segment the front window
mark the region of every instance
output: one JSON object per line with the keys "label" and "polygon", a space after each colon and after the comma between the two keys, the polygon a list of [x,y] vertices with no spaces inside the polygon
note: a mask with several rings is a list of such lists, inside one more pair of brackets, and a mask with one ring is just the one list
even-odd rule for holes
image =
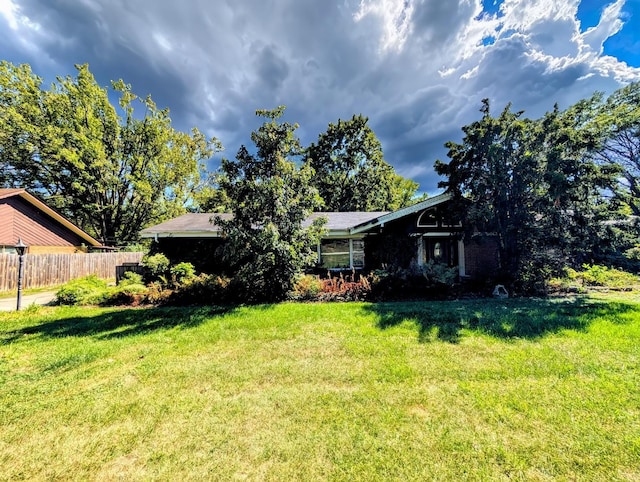
{"label": "front window", "polygon": [[364,267],[364,241],[361,239],[327,239],[321,240],[320,249],[320,263],[321,267],[329,269],[341,269],[360,268]]}

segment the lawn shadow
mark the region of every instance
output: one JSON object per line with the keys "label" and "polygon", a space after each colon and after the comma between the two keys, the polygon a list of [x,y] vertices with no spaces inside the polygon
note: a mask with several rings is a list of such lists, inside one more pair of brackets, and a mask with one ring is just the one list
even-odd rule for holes
{"label": "lawn shadow", "polygon": [[9,343],[16,340],[25,335],[39,335],[52,338],[63,337],[92,337],[100,339],[116,338],[136,335],[162,329],[194,327],[213,317],[220,316],[232,312],[236,307],[202,306],[204,307],[179,307],[129,308],[111,310],[92,316],[73,316],[49,321],[12,331],[0,332],[0,343]]}
{"label": "lawn shadow", "polygon": [[640,307],[631,303],[602,301],[583,297],[557,299],[518,299],[500,300],[490,299],[432,302],[412,302],[380,303],[368,305],[364,308],[378,316],[378,325],[382,330],[407,322],[415,323],[419,330],[419,341],[426,342],[438,339],[452,343],[458,343],[465,329],[487,334],[502,339],[534,339],[566,329],[583,331],[596,319],[605,317],[615,323],[626,323],[625,314],[631,311],[640,312]]}

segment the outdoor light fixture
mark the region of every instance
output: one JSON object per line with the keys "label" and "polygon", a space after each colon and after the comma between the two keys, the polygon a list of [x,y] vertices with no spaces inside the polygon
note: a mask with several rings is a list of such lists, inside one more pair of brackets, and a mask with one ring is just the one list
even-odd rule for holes
{"label": "outdoor light fixture", "polygon": [[15,246],[16,253],[18,254],[19,258],[18,282],[17,291],[17,310],[19,311],[21,307],[22,289],[23,280],[24,274],[24,256],[27,250],[27,245],[24,244],[21,238],[19,238],[18,242]]}

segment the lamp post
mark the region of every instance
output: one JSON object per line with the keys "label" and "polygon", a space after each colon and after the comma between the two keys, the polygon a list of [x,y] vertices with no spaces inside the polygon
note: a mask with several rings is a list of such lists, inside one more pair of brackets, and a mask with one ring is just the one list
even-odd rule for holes
{"label": "lamp post", "polygon": [[19,311],[21,307],[22,289],[23,280],[24,274],[24,256],[26,252],[27,247],[19,237],[18,243],[15,245],[16,252],[19,256],[18,284],[17,289],[17,310]]}

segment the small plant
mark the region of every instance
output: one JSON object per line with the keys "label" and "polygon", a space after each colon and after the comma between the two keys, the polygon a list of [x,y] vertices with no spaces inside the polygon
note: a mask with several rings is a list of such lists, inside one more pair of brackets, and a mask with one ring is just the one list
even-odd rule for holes
{"label": "small plant", "polygon": [[306,274],[308,275],[303,275],[297,278],[290,296],[294,300],[316,300],[321,292],[324,285],[318,277],[318,276]]}
{"label": "small plant", "polygon": [[106,282],[100,279],[95,275],[91,275],[86,277],[76,279],[69,282],[62,286],[56,294],[56,303],[63,305],[74,305],[97,304],[103,301],[108,291]]}
{"label": "small plant", "polygon": [[429,260],[422,268],[422,274],[429,284],[435,286],[441,286],[452,287],[458,279],[458,267],[450,267],[443,263],[434,262],[433,260]]}
{"label": "small plant", "polygon": [[133,283],[123,284],[121,283],[111,289],[101,304],[106,305],[130,305],[135,306],[141,304],[147,298],[148,288],[142,284]]}
{"label": "small plant", "polygon": [[195,269],[192,263],[186,262],[182,262],[170,268],[170,272],[172,279],[173,283],[178,286],[195,278],[196,274]]}
{"label": "small plant", "polygon": [[148,284],[145,299],[146,303],[154,305],[161,305],[166,304],[172,295],[174,291],[166,287],[160,282],[156,281]]}
{"label": "small plant", "polygon": [[590,288],[605,288],[623,290],[631,289],[640,285],[640,277],[631,273],[618,269],[600,265],[591,265],[585,264],[582,271],[577,271],[571,268],[564,268],[564,276],[554,278],[549,281],[549,286],[552,290],[561,291],[582,292]]}
{"label": "small plant", "polygon": [[153,255],[146,255],[142,258],[141,263],[146,272],[146,277],[148,281],[156,281],[162,278],[166,278],[169,271],[169,267],[170,263],[168,258],[163,253],[158,253]]}
{"label": "small plant", "polygon": [[143,278],[141,274],[134,272],[130,271],[124,273],[122,278],[120,281],[119,286],[126,286],[138,284],[139,285],[143,285]]}
{"label": "small plant", "polygon": [[629,288],[640,283],[640,279],[637,276],[627,272],[613,268],[609,268],[605,266],[595,265],[583,265],[584,271],[582,272],[582,276],[585,285],[606,287],[613,288]]}
{"label": "small plant", "polygon": [[339,276],[330,276],[328,279],[322,280],[322,290],[317,299],[323,301],[362,301],[369,297],[371,290],[371,282],[364,276],[358,276],[354,273],[350,276],[344,276],[341,272]]}

